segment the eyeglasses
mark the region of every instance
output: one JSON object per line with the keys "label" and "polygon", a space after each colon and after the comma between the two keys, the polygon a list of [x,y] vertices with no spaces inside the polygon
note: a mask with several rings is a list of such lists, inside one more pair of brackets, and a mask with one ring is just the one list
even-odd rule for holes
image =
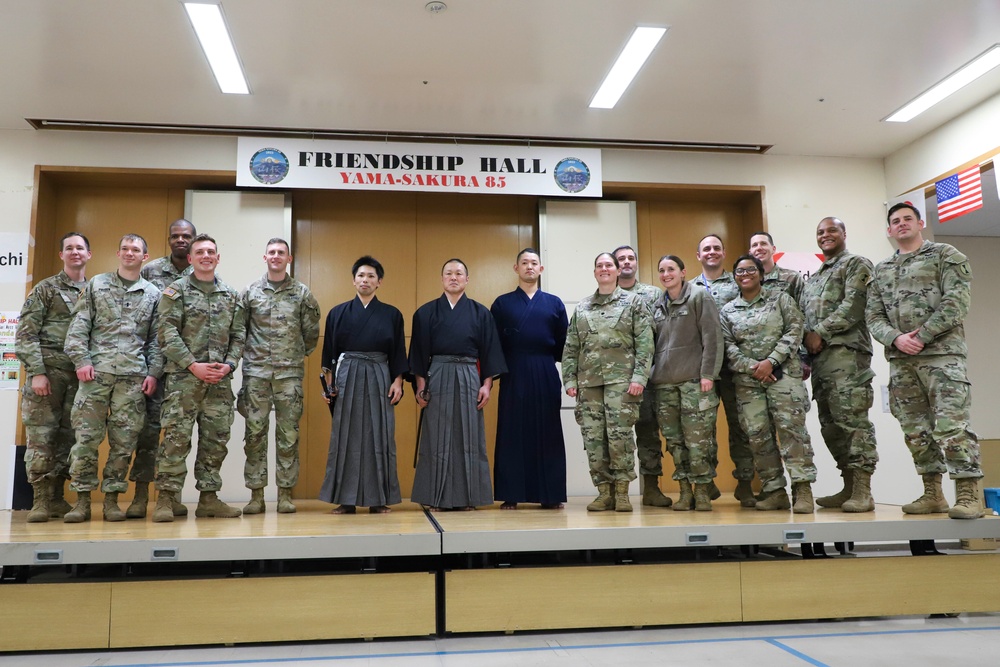
{"label": "eyeglasses", "polygon": [[734,275],[752,275],[757,273],[758,269],[756,267],[742,268],[743,267],[734,269]]}

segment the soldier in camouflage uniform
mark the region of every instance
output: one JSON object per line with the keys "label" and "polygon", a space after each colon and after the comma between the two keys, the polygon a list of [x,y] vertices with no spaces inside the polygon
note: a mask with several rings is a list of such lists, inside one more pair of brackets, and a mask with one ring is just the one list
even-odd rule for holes
{"label": "soldier in camouflage uniform", "polygon": [[[730,457],[734,465],[733,476],[738,482],[733,496],[745,507],[753,507],[757,502],[751,485],[754,475],[753,456],[747,436],[739,422],[735,385],[732,371],[724,360],[715,388],[723,405],[728,429]],[[700,240],[696,255],[703,269],[702,273],[692,282],[696,285],[705,288],[712,296],[719,310],[740,295],[740,291],[731,272],[724,270],[725,250],[721,236],[710,234]],[[714,449],[712,456],[713,469],[718,467],[717,440],[713,434]]]}
{"label": "soldier in camouflage uniform", "polygon": [[173,502],[182,489],[187,472],[186,458],[191,448],[192,431],[197,422],[199,438],[194,472],[200,497],[196,513],[198,517],[239,517],[241,512],[218,499],[217,493],[222,484],[220,469],[227,452],[227,446],[234,417],[231,377],[242,355],[246,337],[246,323],[239,293],[216,277],[215,270],[220,258],[214,238],[202,233],[192,241],[190,253],[193,273],[176,281],[163,290],[159,308],[158,341],[165,357],[165,394],[162,417],[164,435],[157,457],[156,487],[159,493],[153,516],[154,522],[169,522],[174,520]]}
{"label": "soldier in camouflage uniform", "polygon": [[616,258],[609,253],[601,253],[595,260],[595,274],[599,290],[579,302],[570,323],[562,360],[562,376],[567,395],[577,398],[575,417],[580,426],[589,460],[592,480],[599,491],[598,497],[587,506],[590,511],[615,510],[625,512],[633,511],[628,496],[629,483],[636,478],[632,429],[638,415],[638,407],[651,368],[653,345],[650,313],[638,297],[616,286],[619,270]]}
{"label": "soldier in camouflage uniform", "polygon": [[820,507],[837,507],[846,512],[866,512],[874,510],[870,481],[878,460],[874,428],[868,416],[873,400],[871,359],[872,345],[865,319],[868,286],[873,272],[872,262],[863,257],[849,253],[846,248],[846,229],[843,222],[833,216],[822,219],[817,228],[817,243],[826,258],[820,269],[809,278],[802,291],[800,305],[805,317],[804,345],[810,359],[813,394],[817,404],[823,438],[844,478],[844,489],[837,494],[816,499]]}
{"label": "soldier in camouflage uniform", "polygon": [[[756,469],[762,480],[762,496],[755,506],[758,510],[789,509],[782,464],[783,459],[792,481],[795,513],[814,513],[811,484],[816,478],[812,449],[805,423],[808,401],[798,354],[802,338],[804,319],[798,307],[789,295],[783,292],[767,296],[762,286],[763,266],[759,259],[744,254],[734,265],[734,274],[742,295],[722,308],[721,320],[727,351],[727,360],[734,372],[741,422],[750,439]],[[776,431],[779,440],[777,448],[772,430]]]}
{"label": "soldier in camouflage uniform", "polygon": [[774,259],[776,248],[773,243],[773,237],[767,232],[760,231],[753,234],[750,239],[749,254],[760,260],[765,270],[763,286],[767,295],[773,295],[782,291],[788,293],[796,304],[798,304],[804,282],[800,273],[794,270],[777,266]]}
{"label": "soldier in camouflage uniform", "polygon": [[64,349],[75,365],[80,385],[73,405],[72,420],[76,435],[76,443],[71,452],[72,489],[78,493],[77,505],[63,518],[68,524],[90,520],[91,492],[97,488],[98,448],[107,432],[109,447],[101,488],[105,494],[103,512],[105,521],[123,521],[127,517],[117,504],[118,494],[127,490],[126,472],[144,422],[146,397],[154,392],[164,364],[156,340],[156,317],[160,291],[139,275],[142,262],[148,257],[146,242],[142,237],[130,234],[121,239],[117,253],[119,264],[117,272],[101,274],[92,279],[77,302]]}
{"label": "soldier in camouflage uniform", "polygon": [[236,407],[245,420],[245,484],[252,492],[251,502],[242,509],[245,514],[256,514],[265,512],[264,489],[267,483],[267,442],[270,410],[274,408],[276,427],[276,467],[275,478],[278,488],[278,513],[291,513],[297,511],[290,496],[299,476],[299,424],[303,411],[303,394],[304,360],[316,347],[319,336],[320,307],[307,286],[287,275],[287,268],[292,260],[288,243],[278,237],[267,242],[264,258],[268,273],[245,289],[241,297],[246,320],[246,345],[243,352],[243,380]]}
{"label": "soldier in camouflage uniform", "polygon": [[[890,368],[890,409],[899,421],[918,473],[923,477],[924,494],[901,509],[908,514],[947,512],[954,519],[974,519],[983,516],[978,480],[982,477],[978,439],[970,426],[971,388],[967,375],[967,348],[963,324],[970,307],[972,273],[967,257],[948,244],[925,241],[922,234],[924,224],[915,208],[905,203],[891,207],[888,214],[888,235],[897,241],[899,251],[877,265],[869,290],[866,317],[872,336],[884,345]],[[950,510],[941,488],[941,478],[946,469],[956,482],[957,500]]]}
{"label": "soldier in camouflage uniform", "polygon": [[63,263],[63,270],[58,274],[40,281],[30,292],[21,310],[15,341],[15,354],[25,366],[26,379],[22,390],[21,413],[27,436],[25,463],[28,481],[32,484],[34,493],[33,506],[27,517],[27,522],[44,522],[64,515],[70,508],[63,498],[64,481],[69,479],[69,453],[74,441],[70,418],[72,403],[79,385],[72,362],[64,351],[65,338],[70,324],[72,309],[86,284],[85,267],[91,256],[89,241],[81,234],[72,231],[61,238],[59,256]]}
{"label": "soldier in camouflage uniform", "polygon": [[[146,407],[145,424],[138,440],[129,478],[135,485],[135,494],[132,502],[126,511],[127,518],[146,518],[149,484],[154,481],[155,463],[161,430],[161,412],[164,393],[164,384],[161,380],[152,394],[146,397]],[[194,224],[185,219],[179,219],[170,224],[168,232],[169,255],[151,261],[142,268],[141,276],[161,291],[178,279],[192,273],[188,255],[191,242],[197,233]],[[173,507],[175,516],[185,516],[189,510],[177,499]]]}
{"label": "soldier in camouflage uniform", "polygon": [[[650,386],[643,393],[635,426],[636,447],[641,477],[642,504],[647,506],[670,507],[672,500],[663,494],[659,486],[659,480],[663,473],[662,468],[663,451],[657,423],[655,403],[655,393]],[[635,293],[651,312],[656,303],[661,300],[662,290],[652,285],[642,283],[637,279],[638,263],[637,254],[631,246],[623,245],[613,251],[621,272],[618,281],[618,286],[625,291]]]}

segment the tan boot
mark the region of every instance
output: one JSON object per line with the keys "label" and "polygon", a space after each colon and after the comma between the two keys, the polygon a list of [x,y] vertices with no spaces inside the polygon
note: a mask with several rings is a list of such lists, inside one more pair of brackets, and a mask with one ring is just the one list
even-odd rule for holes
{"label": "tan boot", "polygon": [[27,516],[26,522],[31,523],[47,522],[50,517],[50,506],[52,486],[51,480],[43,479],[33,484],[33,505]]}
{"label": "tan boot", "polygon": [[136,482],[135,485],[134,498],[125,512],[126,519],[145,519],[147,512],[147,507],[149,498],[148,494],[149,482]]}
{"label": "tan boot", "polygon": [[843,486],[842,490],[833,495],[821,497],[816,499],[816,504],[824,508],[840,508],[852,497],[853,493],[854,476],[852,470],[841,470],[841,475],[843,478]]}
{"label": "tan boot", "polygon": [[278,513],[296,513],[296,508],[292,501],[292,488],[279,487],[278,492]]}
{"label": "tan boot", "polygon": [[597,498],[586,506],[588,511],[607,511],[615,508],[615,500],[611,492],[611,484],[606,482],[597,484],[598,494]]}
{"label": "tan boot", "polygon": [[755,509],[765,511],[786,510],[792,507],[785,488],[781,488],[767,493],[762,493],[762,497],[758,499],[755,505]]}
{"label": "tan boot", "polygon": [[77,494],[78,498],[76,503],[70,511],[64,515],[63,520],[66,523],[79,523],[91,520],[91,491],[82,491]]}
{"label": "tan boot", "polygon": [[614,508],[616,512],[632,512],[633,510],[628,494],[629,490],[629,482],[625,480],[617,480],[615,483],[615,506]]}
{"label": "tan boot", "polygon": [[984,514],[982,503],[982,497],[979,491],[979,480],[975,478],[961,478],[956,480],[956,503],[948,512],[949,517],[953,519],[974,519],[981,518]]}
{"label": "tan boot", "polygon": [[793,484],[793,494],[795,501],[792,507],[793,513],[800,514],[810,514],[815,512],[814,501],[810,482],[801,482]]}
{"label": "tan boot", "polygon": [[672,500],[664,495],[659,487],[659,476],[655,475],[643,475],[643,488],[641,504],[645,506],[668,507],[672,505]]}
{"label": "tan boot", "polygon": [[852,493],[851,498],[844,502],[841,506],[842,511],[851,513],[874,512],[875,504],[871,494],[871,473],[856,469],[851,470],[853,480],[852,485]]}
{"label": "tan boot", "polygon": [[264,488],[259,488],[257,489],[251,489],[251,500],[243,507],[243,513],[249,515],[261,514],[266,512],[266,507],[264,499]]}
{"label": "tan boot", "polygon": [[121,510],[118,504],[119,492],[109,492],[105,494],[103,505],[103,516],[105,521],[110,522],[116,522],[123,521],[127,518],[125,512]]}
{"label": "tan boot", "polygon": [[691,483],[687,480],[679,480],[680,495],[678,499],[673,505],[673,511],[689,511],[694,509],[694,497],[692,491]]}
{"label": "tan boot", "polygon": [[694,509],[697,511],[712,511],[711,498],[711,484],[696,484],[694,488]]}
{"label": "tan boot", "polygon": [[708,485],[709,495],[710,500],[715,500],[721,497],[721,492],[714,481],[713,479]]}
{"label": "tan boot", "polygon": [[195,516],[201,518],[211,517],[218,518],[236,518],[241,516],[241,510],[230,506],[218,499],[216,492],[210,491],[202,491],[200,495],[199,502],[195,512]]}
{"label": "tan boot", "polygon": [[64,494],[66,478],[58,477],[50,481],[51,489],[49,505],[49,518],[61,518],[73,508],[64,498]]}
{"label": "tan boot", "polygon": [[756,503],[756,499],[753,492],[751,480],[746,480],[740,479],[734,492],[734,496],[740,503],[741,507],[748,508],[754,507]]}
{"label": "tan boot", "polygon": [[902,506],[902,511],[906,514],[919,514],[940,513],[949,512],[949,505],[943,494],[941,483],[942,478],[941,474],[922,474],[924,490],[922,496],[912,502]]}
{"label": "tan boot", "polygon": [[159,490],[156,504],[152,516],[153,522],[173,522],[176,515],[173,509],[173,505],[176,501],[174,492],[163,490]]}
{"label": "tan boot", "polygon": [[183,504],[180,499],[180,493],[171,496],[171,510],[174,517],[186,517],[189,511],[186,505]]}

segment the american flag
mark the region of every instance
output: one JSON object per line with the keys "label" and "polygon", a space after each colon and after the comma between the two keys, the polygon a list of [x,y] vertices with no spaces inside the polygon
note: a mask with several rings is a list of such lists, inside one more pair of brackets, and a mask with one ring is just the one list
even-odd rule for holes
{"label": "american flag", "polygon": [[938,218],[939,222],[943,223],[983,206],[980,170],[979,164],[935,183],[936,191]]}

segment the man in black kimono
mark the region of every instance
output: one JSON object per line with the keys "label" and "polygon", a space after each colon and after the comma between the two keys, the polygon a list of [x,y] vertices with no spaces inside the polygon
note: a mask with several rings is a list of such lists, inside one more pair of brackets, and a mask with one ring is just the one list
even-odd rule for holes
{"label": "man in black kimono", "polygon": [[422,306],[414,313],[409,360],[410,371],[415,377],[418,404],[422,407],[419,451],[411,500],[438,509],[467,509],[492,504],[493,498],[485,440],[485,425],[482,410],[489,400],[494,376],[507,371],[492,315],[484,306],[466,297],[464,293],[469,281],[468,269],[460,259],[450,259],[442,267],[444,295]]}
{"label": "man in black kimono", "polygon": [[403,394],[402,382],[407,368],[402,314],[395,307],[380,302],[375,294],[384,276],[384,268],[376,259],[364,255],[353,264],[352,275],[357,297],[333,308],[327,318],[321,362],[328,386],[335,389],[336,398],[326,472],[319,499],[339,504],[333,514],[354,514],[357,506],[368,507],[371,513],[388,513],[388,505],[401,502],[397,472],[394,409]]}

